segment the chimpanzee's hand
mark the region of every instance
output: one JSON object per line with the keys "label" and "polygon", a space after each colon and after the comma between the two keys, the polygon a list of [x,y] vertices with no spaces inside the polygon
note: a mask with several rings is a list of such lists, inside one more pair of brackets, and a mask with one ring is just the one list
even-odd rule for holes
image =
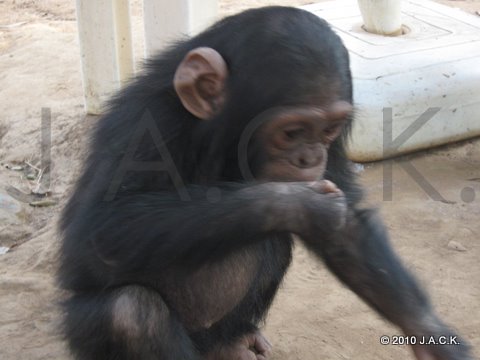
{"label": "chimpanzee's hand", "polygon": [[299,235],[303,237],[306,241],[317,239],[321,236],[329,236],[338,231],[344,228],[347,220],[347,212],[348,208],[344,194],[333,182],[326,180],[322,180],[307,185],[315,192],[312,194],[308,194],[308,197],[303,199],[304,215],[304,228],[300,230]]}
{"label": "chimpanzee's hand", "polygon": [[347,214],[347,205],[345,197],[342,191],[336,187],[334,183],[326,180],[322,180],[312,183],[293,182],[287,183],[269,183],[261,185],[258,192],[260,194],[265,194],[265,190],[264,186],[268,188],[268,192],[272,195],[266,198],[267,203],[264,202],[262,208],[263,215],[269,224],[274,223],[273,227],[277,230],[289,231],[298,235],[308,241],[321,238],[337,232],[345,226]]}
{"label": "chimpanzee's hand", "polygon": [[[414,353],[417,360],[474,360],[467,346],[464,344],[459,343],[459,345],[417,345],[413,346]],[[448,337],[444,338],[448,341]]]}
{"label": "chimpanzee's hand", "polygon": [[406,333],[410,334],[410,339],[416,339],[415,343],[412,347],[416,360],[473,360],[469,344],[453,330],[442,322],[437,316],[431,314],[427,316],[419,317],[416,322],[418,325],[417,329],[406,330]]}

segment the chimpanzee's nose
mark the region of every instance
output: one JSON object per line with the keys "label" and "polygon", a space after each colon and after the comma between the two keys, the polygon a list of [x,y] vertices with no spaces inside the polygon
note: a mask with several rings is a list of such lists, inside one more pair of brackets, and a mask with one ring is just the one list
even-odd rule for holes
{"label": "chimpanzee's nose", "polygon": [[322,153],[319,149],[313,148],[307,148],[303,149],[294,155],[292,164],[300,168],[309,168],[314,167],[320,164],[322,160]]}

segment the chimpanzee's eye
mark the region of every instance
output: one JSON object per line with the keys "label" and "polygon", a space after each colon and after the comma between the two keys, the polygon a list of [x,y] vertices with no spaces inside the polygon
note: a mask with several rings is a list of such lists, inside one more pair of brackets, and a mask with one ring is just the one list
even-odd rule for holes
{"label": "chimpanzee's eye", "polygon": [[290,140],[296,140],[302,138],[305,134],[305,129],[303,128],[291,128],[293,129],[288,129],[284,130],[284,133],[287,139]]}
{"label": "chimpanzee's eye", "polygon": [[338,124],[327,127],[323,131],[324,135],[327,141],[329,142],[333,142],[340,134],[342,130],[342,125]]}

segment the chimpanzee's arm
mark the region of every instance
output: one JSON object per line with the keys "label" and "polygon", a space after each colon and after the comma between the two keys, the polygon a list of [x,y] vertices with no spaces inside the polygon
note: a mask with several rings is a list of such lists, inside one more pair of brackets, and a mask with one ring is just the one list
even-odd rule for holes
{"label": "chimpanzee's arm", "polygon": [[112,268],[125,273],[154,274],[172,263],[185,261],[191,264],[197,264],[223,255],[229,251],[255,241],[262,239],[262,235],[273,232],[298,232],[305,223],[304,203],[311,203],[315,208],[315,213],[324,217],[324,225],[320,230],[325,233],[331,233],[335,227],[344,222],[345,208],[344,198],[337,194],[322,194],[301,183],[266,183],[248,186],[230,186],[221,191],[219,200],[209,200],[206,196],[206,188],[192,187],[187,189],[191,199],[186,201],[180,201],[176,192],[161,192],[138,194],[120,194],[114,201],[105,201],[91,208],[85,224],[79,228],[85,230],[83,236],[89,239],[88,245],[94,257],[101,260]]}
{"label": "chimpanzee's arm", "polygon": [[[387,319],[401,328],[406,335],[416,335],[419,343],[422,336],[433,336],[437,341],[440,335],[448,338],[456,334],[438,319],[430,305],[427,296],[422,291],[411,274],[404,267],[390,246],[387,232],[380,219],[373,210],[352,210],[347,217],[347,226],[341,231],[337,232],[334,236],[314,241],[315,234],[305,237],[307,246],[323,259],[333,273],[352,290]],[[470,359],[467,344],[446,346],[413,347],[418,359],[451,360]],[[457,336],[456,340],[462,343],[461,339]]]}

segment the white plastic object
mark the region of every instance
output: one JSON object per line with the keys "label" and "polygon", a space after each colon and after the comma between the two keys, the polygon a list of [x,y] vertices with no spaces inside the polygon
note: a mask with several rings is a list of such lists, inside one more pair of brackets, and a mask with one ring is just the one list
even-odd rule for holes
{"label": "white plastic object", "polygon": [[[105,103],[115,91],[119,89],[124,82],[130,78],[134,71],[134,60],[132,48],[130,9],[128,0],[104,0],[92,1],[76,0],[84,92],[86,112],[92,114],[99,114],[103,112]],[[147,56],[161,49],[171,41],[185,35],[192,35],[200,31],[215,20],[218,10],[217,0],[144,0],[144,12],[146,51]]]}
{"label": "white plastic object", "polygon": [[168,45],[173,41],[182,37],[194,35],[205,28],[216,20],[218,13],[218,0],[177,0],[173,1],[169,0],[144,0],[145,51],[147,57],[154,54]]}
{"label": "white plastic object", "polygon": [[100,0],[95,2],[89,1],[77,0],[76,4],[79,34],[85,104],[87,113],[94,114],[100,114],[106,101],[112,93],[119,89],[123,81],[127,80],[133,73],[134,67],[130,26],[130,12],[128,0]]}
{"label": "white plastic object", "polygon": [[[350,54],[354,88],[354,98],[357,111],[349,152],[351,158],[356,161],[371,161],[480,135],[480,17],[426,0],[403,0],[402,5],[402,22],[409,30],[405,35],[394,37],[382,36],[366,32],[362,28],[362,18],[356,0],[337,0],[308,5],[303,8],[327,20],[343,40]],[[393,115],[392,136],[386,130],[384,142],[384,108]],[[432,117],[417,129],[409,128],[421,115],[430,110]]]}
{"label": "white plastic object", "polygon": [[401,0],[358,0],[358,5],[362,15],[365,29],[369,32],[377,34],[390,35],[398,35],[402,33],[401,2]]}

